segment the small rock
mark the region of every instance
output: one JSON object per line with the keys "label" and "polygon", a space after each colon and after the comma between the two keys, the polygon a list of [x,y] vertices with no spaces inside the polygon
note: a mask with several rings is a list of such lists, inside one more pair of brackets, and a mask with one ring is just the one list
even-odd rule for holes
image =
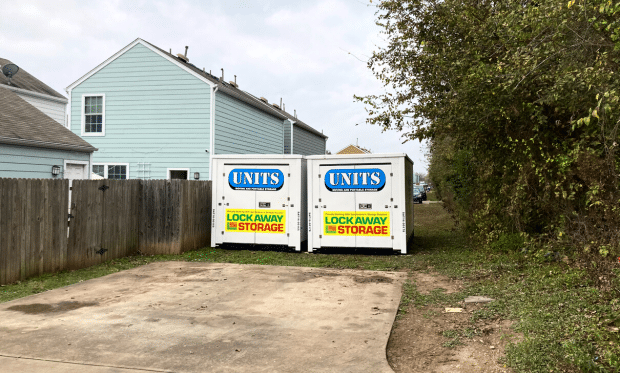
{"label": "small rock", "polygon": [[466,298],[465,298],[464,302],[467,303],[486,303],[494,301],[494,299],[488,297],[482,296],[470,296]]}
{"label": "small rock", "polygon": [[495,346],[490,346],[490,349],[495,349]]}

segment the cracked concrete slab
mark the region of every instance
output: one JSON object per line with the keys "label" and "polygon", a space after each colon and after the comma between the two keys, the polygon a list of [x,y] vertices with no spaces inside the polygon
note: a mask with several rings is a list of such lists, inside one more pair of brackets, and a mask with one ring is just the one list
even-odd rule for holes
{"label": "cracked concrete slab", "polygon": [[164,262],[156,263],[9,302],[0,305],[0,364],[4,367],[14,366],[16,371],[48,372],[67,371],[83,363],[81,372],[130,372],[134,371],[183,372],[393,372],[387,363],[385,349],[400,300],[405,273],[209,263]]}

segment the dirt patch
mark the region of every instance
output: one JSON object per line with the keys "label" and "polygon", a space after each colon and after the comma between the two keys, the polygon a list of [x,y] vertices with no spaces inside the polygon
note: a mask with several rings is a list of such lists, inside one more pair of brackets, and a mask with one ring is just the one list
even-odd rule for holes
{"label": "dirt patch", "polygon": [[38,303],[23,305],[19,305],[8,307],[7,310],[16,311],[31,315],[42,314],[57,313],[61,313],[70,311],[78,309],[84,307],[88,307],[98,305],[98,302],[62,302],[55,304],[44,304]]}
{"label": "dirt patch", "polygon": [[413,276],[417,289],[417,291],[423,294],[427,294],[436,289],[444,289],[446,294],[454,293],[459,291],[462,287],[462,282],[453,280],[448,277],[433,273],[416,272]]}
{"label": "dirt patch", "polygon": [[376,275],[377,276],[356,276],[353,278],[355,282],[360,283],[392,283],[393,281],[394,280],[388,277]]}
{"label": "dirt patch", "polygon": [[[487,306],[483,304],[461,305],[465,309],[460,313],[445,313],[445,307],[436,305],[418,308],[412,304],[405,315],[398,317],[393,326],[387,349],[388,362],[396,373],[426,372],[512,372],[501,363],[506,344],[518,341],[521,337],[510,328],[511,322],[504,320],[478,320],[475,324],[470,321],[472,313]],[[419,291],[427,293],[440,287],[448,292],[456,292],[462,285],[445,277],[419,273],[414,276]]]}

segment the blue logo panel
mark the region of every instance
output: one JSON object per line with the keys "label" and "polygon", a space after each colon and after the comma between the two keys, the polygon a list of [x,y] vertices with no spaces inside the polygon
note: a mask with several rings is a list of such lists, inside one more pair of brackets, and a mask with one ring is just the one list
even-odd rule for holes
{"label": "blue logo panel", "polygon": [[276,191],[281,189],[284,183],[284,175],[282,171],[277,169],[233,169],[229,174],[228,181],[231,188],[235,190],[273,191]]}
{"label": "blue logo panel", "polygon": [[369,169],[332,169],[325,174],[325,185],[328,190],[334,192],[376,192],[381,190],[385,187],[386,181],[386,176],[382,169],[371,168]]}

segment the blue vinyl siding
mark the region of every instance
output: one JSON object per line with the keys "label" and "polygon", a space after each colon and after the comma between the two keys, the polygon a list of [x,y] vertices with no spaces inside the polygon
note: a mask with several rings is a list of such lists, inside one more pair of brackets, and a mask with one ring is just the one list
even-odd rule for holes
{"label": "blue vinyl siding", "polygon": [[293,153],[303,155],[320,155],[325,154],[326,146],[326,142],[325,138],[316,135],[299,127],[294,125],[293,128]]}
{"label": "blue vinyl siding", "polygon": [[71,90],[71,107],[70,112],[71,130],[81,136],[82,98],[83,94],[105,94],[105,136],[83,136],[83,138],[99,150],[94,153],[93,163],[129,163],[129,175],[132,179],[144,176],[139,170],[139,163],[149,164],[149,179],[167,179],[167,168],[190,168],[190,174],[200,172],[201,179],[209,179],[209,154],[205,150],[209,148],[210,140],[210,86],[173,63],[141,44],[137,44],[122,55]]}
{"label": "blue vinyl siding", "polygon": [[257,109],[237,99],[220,92],[216,92],[215,97],[215,154],[283,154],[284,150],[282,120]]}
{"label": "blue vinyl siding", "polygon": [[62,179],[64,170],[64,160],[81,161],[89,161],[90,153],[84,152],[69,151],[10,145],[0,144],[0,178],[52,178],[52,166],[57,165],[61,166],[61,174],[57,177]]}
{"label": "blue vinyl siding", "polygon": [[291,122],[287,120],[285,120],[283,129],[284,135],[284,154],[291,154]]}

